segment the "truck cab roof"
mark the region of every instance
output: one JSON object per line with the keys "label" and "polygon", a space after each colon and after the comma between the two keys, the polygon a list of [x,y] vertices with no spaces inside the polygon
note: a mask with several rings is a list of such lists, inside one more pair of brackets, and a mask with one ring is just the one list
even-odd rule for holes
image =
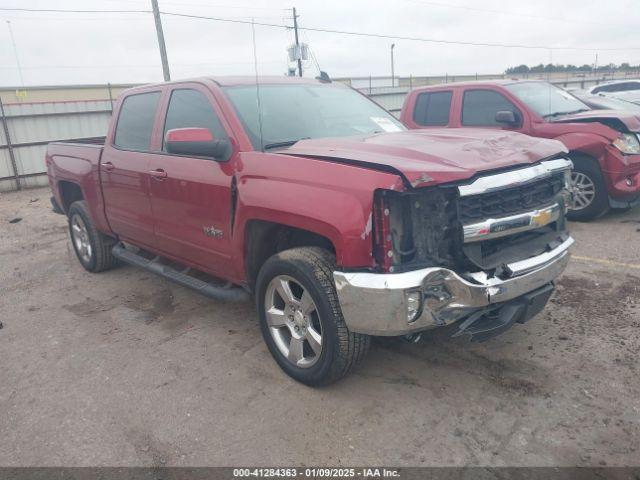
{"label": "truck cab roof", "polygon": [[519,83],[547,83],[543,80],[533,79],[524,79],[511,78],[507,79],[483,80],[461,82],[445,83],[417,87],[412,91],[424,91],[434,89],[439,89],[448,88],[452,89],[456,88],[480,87],[495,86],[504,86]]}
{"label": "truck cab roof", "polygon": [[[124,94],[128,94],[140,90],[140,91],[169,86],[190,83],[214,84],[220,87],[227,87],[252,85],[256,85],[256,76],[246,75],[244,76],[206,76],[182,79],[168,82],[164,82],[152,83],[134,87],[124,91]],[[261,76],[257,77],[257,83],[267,85],[290,84],[311,84],[316,85],[326,83],[313,78],[301,77],[277,76],[274,75],[270,76]],[[339,82],[334,82],[331,84],[340,86],[345,85]]]}

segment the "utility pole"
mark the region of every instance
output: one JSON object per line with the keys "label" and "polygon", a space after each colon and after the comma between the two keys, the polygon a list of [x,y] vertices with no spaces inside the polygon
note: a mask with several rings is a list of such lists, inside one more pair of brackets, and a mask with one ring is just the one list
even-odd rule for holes
{"label": "utility pole", "polygon": [[166,48],[164,38],[160,14],[157,0],[151,0],[154,17],[158,40],[163,71],[164,81],[170,81],[170,74],[168,61]]}
{"label": "utility pole", "polygon": [[21,84],[21,86],[24,86],[24,80],[20,63],[16,44],[11,26],[11,22],[8,20],[6,21],[8,28],[13,48],[17,67]]}
{"label": "utility pole", "polygon": [[298,73],[301,78],[303,76],[302,65],[302,53],[300,49],[299,43],[298,30],[297,18],[298,18],[295,7],[293,7],[293,19],[294,25],[295,41],[298,58],[297,57]]}
{"label": "utility pole", "polygon": [[391,55],[391,79],[392,87],[396,86],[395,85],[394,63],[394,51],[395,43],[393,43],[392,42],[390,51]]}

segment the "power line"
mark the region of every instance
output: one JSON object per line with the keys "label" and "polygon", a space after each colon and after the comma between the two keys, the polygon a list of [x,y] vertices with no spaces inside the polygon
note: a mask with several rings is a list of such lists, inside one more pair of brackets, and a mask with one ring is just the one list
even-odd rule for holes
{"label": "power line", "polygon": [[279,11],[288,11],[288,9],[271,7],[256,7],[252,6],[232,5],[211,4],[195,3],[190,3],[168,2],[163,1],[162,4],[178,6],[193,7],[204,7],[225,8],[229,8],[247,10]]}
{"label": "power line", "polygon": [[59,9],[38,9],[32,8],[4,7],[0,7],[0,11],[34,12],[55,13],[152,13],[152,10],[133,10],[129,9],[125,10],[93,10]]}
{"label": "power line", "polygon": [[[39,12],[46,13],[97,13],[101,14],[110,13],[153,13],[153,10],[134,10],[130,9],[124,10],[115,10],[111,9],[107,10],[88,10],[66,9],[40,9],[32,8],[10,7],[0,7],[0,11],[8,11],[30,13],[35,13]],[[282,17],[274,15],[266,16],[244,15],[246,16],[230,17],[230,19],[249,19],[254,18],[269,19],[280,18]],[[48,19],[61,20],[61,17],[13,17],[14,19],[29,20],[34,18],[43,19]],[[104,18],[98,17],[84,17],[80,19],[95,20],[93,19],[104,20]],[[242,8],[235,6],[224,6],[220,5],[219,8]],[[269,9],[265,8],[261,10],[268,10],[285,11],[285,9]],[[184,5],[171,2],[163,2],[163,5],[169,3],[175,5]],[[66,18],[66,20],[70,20],[70,18]]]}
{"label": "power line", "polygon": [[[617,51],[640,50],[640,47],[611,48],[591,47],[581,47],[533,45],[484,42],[475,42],[455,40],[448,40],[419,37],[351,31],[325,28],[299,27],[299,30],[363,37],[425,42],[430,43],[473,46],[551,50],[595,51]],[[172,12],[160,11],[161,14],[169,16],[200,19],[223,22],[262,26],[269,27],[291,29],[289,25],[227,18]],[[15,11],[61,13],[153,13],[149,10],[81,10],[59,9],[36,9],[0,7],[0,11]]]}
{"label": "power line", "polygon": [[[139,64],[133,65],[123,64],[125,65],[109,64],[102,64],[98,65],[41,65],[25,66],[21,65],[20,68],[24,70],[53,69],[93,69],[116,68],[125,68],[129,69],[134,68],[144,68],[155,69],[159,66],[157,64],[151,65]],[[172,66],[177,67],[207,67],[212,66],[217,67],[222,66],[245,65],[253,65],[253,61],[249,62],[219,62],[197,63],[172,63]],[[0,69],[16,70],[18,67],[14,65],[0,65]],[[260,64],[283,64],[283,61],[261,61]]]}
{"label": "power line", "polygon": [[318,61],[314,53],[312,48],[310,46],[311,42],[306,32],[304,30],[302,33],[307,42],[309,53],[311,57],[311,58],[315,65],[319,73],[321,72],[321,69]]}
{"label": "power line", "polygon": [[[245,5],[231,5],[227,4],[205,3],[187,3],[167,1],[162,1],[162,5],[169,5],[187,7],[201,7],[224,8],[233,9],[252,10],[275,11],[289,11],[289,9],[272,7],[257,7]],[[146,0],[107,0],[113,2],[141,2],[146,3]]]}
{"label": "power line", "polygon": [[[422,42],[459,45],[512,48],[552,50],[599,51],[613,51],[640,50],[640,47],[613,48],[581,47],[555,47],[539,45],[514,44],[483,42],[475,42],[452,40],[447,40],[419,37],[351,31],[332,29],[308,27],[299,27],[299,30],[346,35],[397,40],[418,41]],[[174,12],[161,11],[160,13],[164,15],[180,17],[201,19],[233,23],[252,24],[251,21],[224,18]],[[292,28],[288,25],[262,22],[253,22],[254,25],[269,27]]]}
{"label": "power line", "polygon": [[609,25],[615,27],[622,26],[619,24],[603,24],[600,22],[593,22],[570,20],[565,18],[549,17],[531,14],[510,11],[489,9],[478,7],[443,3],[424,0],[405,0],[411,3],[420,4],[448,8],[459,9],[484,13],[504,15],[536,19],[566,23],[570,23],[588,25],[598,25],[596,26]]}
{"label": "power line", "polygon": [[[109,22],[122,20],[139,22],[148,20],[143,17],[123,16],[79,16],[70,17],[46,16],[19,16],[11,15],[9,16],[2,14],[0,18],[4,20],[9,20],[22,22],[25,21],[76,21],[81,20]],[[237,17],[240,18],[247,18],[245,17]]]}

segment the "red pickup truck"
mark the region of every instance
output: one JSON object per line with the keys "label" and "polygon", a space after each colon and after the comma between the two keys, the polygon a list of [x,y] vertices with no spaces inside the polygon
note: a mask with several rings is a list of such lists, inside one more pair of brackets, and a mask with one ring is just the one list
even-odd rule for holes
{"label": "red pickup truck", "polygon": [[475,130],[410,131],[370,99],[343,84],[308,79],[252,78],[208,78],[140,87],[126,91],[117,102],[106,138],[95,144],[51,143],[46,158],[54,209],[67,215],[72,243],[82,267],[93,273],[108,269],[120,260],[149,270],[216,299],[242,300],[254,294],[264,340],[279,366],[292,377],[311,386],[329,383],[345,375],[368,351],[371,335],[406,336],[459,321],[457,333],[482,341],[532,317],[544,307],[553,289],[553,282],[566,266],[572,241],[564,225],[571,163],[561,142],[531,138],[521,134]]}
{"label": "red pickup truck", "polygon": [[493,128],[520,132],[536,137],[556,139],[564,143],[574,164],[571,185],[573,202],[567,218],[584,221],[593,219],[603,214],[610,208],[627,208],[640,203],[640,118],[632,112],[616,110],[593,110],[573,95],[547,82],[512,79],[504,80],[448,84],[418,88],[409,93],[405,100],[400,119],[411,129],[452,127],[457,128]]}

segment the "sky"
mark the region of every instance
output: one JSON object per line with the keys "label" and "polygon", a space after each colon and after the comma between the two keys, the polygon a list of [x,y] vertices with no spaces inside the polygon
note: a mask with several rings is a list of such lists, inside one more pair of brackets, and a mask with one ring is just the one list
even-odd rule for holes
{"label": "sky", "polygon": [[[575,47],[583,50],[473,46],[436,43],[399,39],[377,38],[301,30],[301,41],[308,44],[321,69],[333,77],[379,76],[390,75],[390,46],[394,42],[395,72],[399,76],[445,75],[500,73],[510,66],[554,63],[593,64],[597,52],[599,65],[626,62],[640,65],[640,11],[637,0],[536,0],[509,2],[494,0],[436,0],[159,0],[160,11],[282,25],[292,25],[292,6],[297,8],[301,27],[464,42],[511,44],[546,47]],[[149,13],[80,13],[22,12],[0,10],[0,86],[162,82],[162,72],[153,16]],[[255,75],[252,25],[163,15],[162,19],[172,79],[209,75]],[[255,25],[257,68],[259,75],[282,75],[293,64],[288,63],[286,49],[293,41],[292,29]],[[150,0],[0,0],[0,8],[84,10],[151,10]],[[305,61],[305,76],[316,76],[319,70],[313,60]],[[9,30],[14,37],[22,78],[19,73]]]}

